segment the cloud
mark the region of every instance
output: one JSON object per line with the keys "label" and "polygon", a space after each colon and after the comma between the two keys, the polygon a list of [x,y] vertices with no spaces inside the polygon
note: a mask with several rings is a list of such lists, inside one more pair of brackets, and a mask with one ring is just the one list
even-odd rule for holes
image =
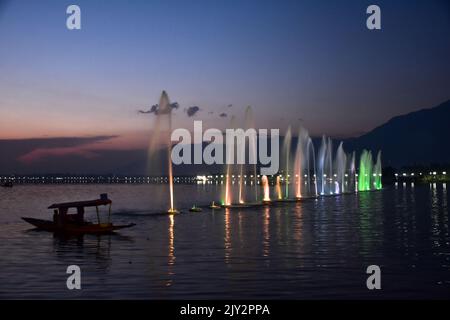
{"label": "cloud", "polygon": [[74,155],[80,156],[84,158],[92,158],[96,154],[88,149],[97,144],[117,137],[119,136],[94,136],[92,137],[64,137],[46,138],[22,139],[0,140],[0,154],[2,154],[0,161],[0,167],[4,170],[7,168],[13,168],[18,163],[29,164],[33,162],[44,158],[53,156]]}
{"label": "cloud", "polygon": [[228,116],[227,115],[226,113],[225,113],[221,113],[219,116],[223,118]]}
{"label": "cloud", "polygon": [[18,158],[19,161],[25,164],[30,164],[34,162],[39,161],[45,158],[51,157],[74,156],[78,156],[87,159],[94,159],[97,155],[96,153],[90,150],[85,149],[81,146],[79,147],[55,148],[42,148],[36,149],[27,154],[23,155]]}
{"label": "cloud", "polygon": [[172,110],[177,109],[179,108],[179,104],[176,102],[169,104],[169,108],[165,109],[164,110],[160,108],[158,104],[152,105],[149,110],[138,110],[138,113],[143,114],[150,114],[154,113],[156,115],[164,114],[168,114],[172,112]]}
{"label": "cloud", "polygon": [[186,109],[186,114],[187,112],[188,117],[192,117],[193,116],[198,112],[200,111],[200,108],[197,106],[192,106]]}

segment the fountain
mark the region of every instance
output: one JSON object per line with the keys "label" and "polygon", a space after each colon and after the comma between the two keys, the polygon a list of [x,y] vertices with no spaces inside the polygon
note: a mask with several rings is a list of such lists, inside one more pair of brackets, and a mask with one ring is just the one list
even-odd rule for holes
{"label": "fountain", "polygon": [[[309,195],[310,197],[312,193],[311,190],[311,183],[313,180],[314,184],[314,192],[313,196],[316,197],[318,196],[317,180],[316,169],[316,159],[314,145],[311,138],[309,136],[308,139],[306,151],[307,168],[307,172],[306,174]],[[313,167],[312,165],[312,170],[311,172],[310,161],[312,160]],[[311,156],[312,154],[312,158],[311,160]]]}
{"label": "fountain", "polygon": [[289,125],[288,127],[284,138],[283,147],[284,162],[285,168],[284,166],[285,180],[285,197],[283,198],[288,199],[289,197],[289,182],[290,184],[289,173],[290,153],[292,136],[291,132],[291,128]]}
{"label": "fountain", "polygon": [[[225,190],[224,197],[222,203],[222,205],[227,206],[231,206],[232,202],[232,192],[231,188],[232,178],[232,163],[234,163],[234,159],[231,159],[231,154],[234,154],[230,148],[233,146],[227,144],[226,147],[227,148],[226,153],[226,165],[225,186]],[[235,117],[233,116],[230,121],[230,124],[231,128],[235,128]]]}
{"label": "fountain", "polygon": [[[245,182],[244,176],[245,170],[244,172],[245,164],[239,164],[239,204],[245,204],[245,190],[244,186]],[[257,151],[256,147],[257,145],[256,136],[252,136],[251,140],[247,136],[245,142],[249,147],[248,154],[249,160],[250,158],[257,159]],[[248,106],[245,111],[244,126],[244,130],[254,129],[252,107]],[[253,180],[256,187],[257,184],[257,167],[256,162],[253,166]],[[258,202],[258,188],[255,188],[255,201]]]}
{"label": "fountain", "polygon": [[281,186],[280,177],[278,174],[276,177],[276,190],[277,198],[278,200],[282,200],[283,197],[282,194]]}
{"label": "fountain", "polygon": [[[381,151],[377,155],[376,161],[374,164],[371,150],[363,150],[360,156],[358,174],[356,172],[356,153],[345,153],[343,142],[340,142],[334,153],[332,139],[323,134],[317,156],[313,142],[306,129],[300,126],[293,155],[291,157],[292,141],[291,127],[288,125],[281,150],[282,160],[282,167],[280,172],[274,176],[276,201],[292,201],[324,195],[333,195],[361,191],[378,190],[382,189],[382,176]],[[257,164],[253,165],[252,169],[244,164],[234,164],[236,159],[230,159],[232,154],[234,158],[238,150],[231,150],[227,148],[237,148],[232,144],[227,144],[225,172],[223,194],[221,203],[223,207],[246,207],[271,203],[270,194],[269,178],[265,175],[260,179],[263,189],[263,196],[262,201],[258,202],[258,191],[259,177],[257,173]],[[165,128],[171,133],[172,123],[172,109],[176,108],[170,101],[167,93],[163,91],[158,105],[152,107],[157,118],[149,149],[149,158],[156,153],[158,142],[163,144],[163,150],[167,150],[167,164],[169,196],[169,208],[167,212],[171,214],[179,212],[175,209],[174,200],[174,180],[171,156],[171,149],[170,133],[167,140],[163,133]],[[256,159],[257,151],[257,142],[246,137],[245,143],[248,147],[245,158],[251,158]],[[254,203],[250,202],[250,196],[245,191],[247,175],[251,170],[253,174],[249,176],[255,188]],[[244,130],[253,129],[253,116],[251,107],[245,109]],[[232,129],[236,129],[236,119],[233,115],[230,125]],[[237,176],[238,189],[233,188],[234,183]],[[284,192],[282,186],[283,176],[285,185]],[[211,208],[217,208],[213,201]],[[233,198],[238,199],[237,203],[233,203]],[[151,161],[153,168],[157,162]],[[293,188],[289,188],[292,182]]]}
{"label": "fountain", "polygon": [[[291,127],[287,128],[281,151],[282,165],[281,172],[275,175],[273,181],[276,202],[284,202],[297,201],[301,199],[314,198],[320,195],[337,195],[359,191],[378,190],[382,188],[381,177],[381,152],[378,153],[376,163],[373,163],[371,151],[364,150],[361,155],[359,165],[359,176],[356,172],[356,152],[346,154],[343,142],[339,143],[337,148],[333,150],[333,142],[330,137],[322,136],[319,151],[316,158],[314,144],[306,129],[300,126],[295,148],[292,147]],[[230,182],[231,166],[227,165],[227,179],[225,189],[226,198],[225,205],[233,207],[238,207],[258,205],[258,202],[250,203],[244,197],[244,170],[240,165],[239,192],[239,204],[233,205],[231,200],[232,186]],[[271,203],[269,181],[268,176],[262,176],[261,181],[263,192],[263,199],[259,204]],[[291,157],[291,149],[295,150]],[[286,183],[283,187],[282,182]]]}
{"label": "fountain", "polygon": [[336,174],[335,188],[334,193],[337,194],[346,192],[345,187],[345,177],[347,158],[343,148],[343,142],[341,142],[336,152],[335,163],[335,176]]}
{"label": "fountain", "polygon": [[302,129],[300,128],[299,130],[297,142],[297,146],[295,154],[294,167],[294,173],[295,193],[295,197],[296,199],[300,199],[302,195],[302,189],[301,191],[302,183],[302,176],[303,176],[302,172],[302,168],[304,155],[303,138],[304,138]]}
{"label": "fountain", "polygon": [[348,192],[355,192],[357,191],[356,182],[356,175],[355,156],[355,151],[347,156],[348,161],[346,177],[348,178],[346,184],[347,182],[347,188]]}
{"label": "fountain", "polygon": [[332,181],[333,176],[332,153],[332,142],[330,138],[327,139],[324,134],[324,136],[322,136],[322,140],[318,156],[318,176],[320,183],[320,194],[322,195],[329,194],[333,194],[334,188],[328,187],[328,181]]}
{"label": "fountain", "polygon": [[382,176],[381,157],[381,151],[379,151],[377,155],[377,160],[374,166],[374,174],[373,172],[374,178],[374,186],[376,190],[378,190],[382,189],[382,182],[381,180]]}
{"label": "fountain", "polygon": [[[149,175],[159,175],[161,170],[167,166],[169,191],[169,208],[167,213],[171,214],[178,213],[174,206],[174,183],[173,170],[171,158],[171,150],[172,144],[170,138],[172,127],[172,110],[179,105],[175,103],[171,105],[167,92],[163,91],[158,104],[153,106],[152,109],[156,116],[156,119],[152,134],[148,151],[148,171]],[[159,151],[164,150],[167,158],[164,162],[159,157]]]}
{"label": "fountain", "polygon": [[263,175],[261,181],[262,181],[263,191],[263,203],[267,204],[271,202],[270,195],[270,191],[269,182],[267,176]]}
{"label": "fountain", "polygon": [[360,162],[358,178],[358,191],[367,191],[372,190],[372,183],[371,185],[372,177],[372,169],[373,165],[372,160],[372,155],[371,151],[363,150],[360,158]]}

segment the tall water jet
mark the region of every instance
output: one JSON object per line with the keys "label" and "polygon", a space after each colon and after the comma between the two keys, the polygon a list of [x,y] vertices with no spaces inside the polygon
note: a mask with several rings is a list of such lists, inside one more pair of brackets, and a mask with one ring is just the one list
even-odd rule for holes
{"label": "tall water jet", "polygon": [[[325,162],[324,164],[325,166],[324,170],[326,174],[325,180],[325,184],[328,178],[329,179],[331,184],[333,177],[333,168],[332,149],[332,142],[331,138],[327,138],[327,143],[325,157]],[[333,194],[334,189],[330,186],[328,188],[328,192],[329,194]]]}
{"label": "tall water jet", "polygon": [[[250,105],[246,108],[245,115],[245,128],[248,129],[255,129],[254,119],[253,114],[253,110]],[[249,149],[249,158],[257,159],[257,139],[256,134],[255,136],[251,136],[251,139],[250,137],[248,142]],[[257,185],[258,178],[257,169],[257,164],[255,160],[255,164],[253,166],[253,181],[255,186],[255,202],[259,201],[258,200],[258,192],[259,188],[256,187]]]}
{"label": "tall water jet", "polygon": [[[226,166],[225,185],[225,189],[224,196],[222,202],[222,204],[228,206],[232,204],[232,192],[231,188],[232,176],[232,163],[234,163],[234,159],[230,157],[232,156],[230,155],[234,155],[234,151],[231,148],[235,147],[229,144],[226,144]],[[235,128],[235,117],[233,116],[230,121],[230,124],[231,128]]]}
{"label": "tall water jet", "polygon": [[356,186],[356,175],[355,156],[355,152],[353,152],[347,156],[348,161],[347,168],[347,190],[353,192],[357,191]]}
{"label": "tall water jet", "polygon": [[263,202],[265,202],[266,203],[271,201],[270,196],[270,190],[269,183],[268,179],[266,175],[263,175],[261,181],[262,181],[263,191]]}
{"label": "tall water jet", "polygon": [[332,147],[332,142],[331,138],[327,138],[324,136],[322,136],[322,140],[318,156],[318,177],[320,180],[320,194],[324,195],[325,194],[334,194],[334,188],[330,187],[330,183],[328,181],[332,182],[333,176],[333,170]]}
{"label": "tall water jet", "polygon": [[304,128],[300,126],[298,136],[297,146],[295,156],[294,166],[295,180],[295,198],[301,198],[303,193],[302,189],[303,181],[308,181],[309,173],[309,146],[308,144],[310,139],[308,133]]}
{"label": "tall water jet", "polygon": [[294,168],[294,180],[295,192],[295,196],[297,199],[301,198],[302,194],[301,193],[302,172],[303,152],[303,148],[301,136],[302,133],[300,128],[298,135],[297,144],[297,145],[295,153]]}
{"label": "tall water jet", "polygon": [[318,177],[316,177],[316,179],[318,178],[320,194],[323,195],[325,194],[325,183],[326,179],[325,166],[325,160],[327,145],[326,139],[324,135],[322,137],[321,144],[319,149],[318,158]]}
{"label": "tall water jet", "polygon": [[285,181],[285,199],[289,198],[289,175],[290,165],[289,167],[290,159],[290,153],[292,136],[291,132],[291,128],[292,127],[288,126],[284,139],[283,146],[284,161]]}
{"label": "tall water jet", "polygon": [[372,189],[372,183],[371,185],[372,175],[372,165],[373,167],[372,159],[372,155],[370,151],[364,150],[363,150],[361,155],[360,157],[360,161],[358,179],[358,191],[367,191]]}
{"label": "tall water jet", "polygon": [[[310,196],[311,194],[311,183],[313,180],[314,184],[314,196],[317,196],[318,194],[317,176],[316,169],[316,160],[314,144],[313,145],[312,140],[308,135],[308,140],[306,149],[307,169],[307,177],[308,191]],[[310,166],[310,165],[310,161],[312,164],[312,172]]]}
{"label": "tall water jet", "polygon": [[[257,139],[256,135],[250,135],[245,137],[245,145],[248,145],[248,159],[257,159]],[[239,164],[239,203],[245,203],[244,172],[245,174],[244,168],[247,167],[243,164]],[[244,130],[255,130],[253,122],[253,115],[251,106],[248,106],[245,111],[244,126]],[[253,167],[253,176],[255,187],[255,202],[258,198],[258,188],[256,187],[257,183],[257,165],[255,160]]]}
{"label": "tall water jet", "polygon": [[276,177],[276,190],[277,198],[278,200],[282,200],[283,197],[282,194],[281,186],[280,177],[278,174]]}
{"label": "tall water jet", "polygon": [[[171,104],[166,91],[163,91],[159,100],[159,104],[152,106],[153,111],[156,116],[156,120],[154,125],[148,150],[148,166],[147,171],[149,175],[160,175],[161,171],[165,171],[167,166],[169,191],[169,213],[174,213],[178,212],[174,208],[174,196],[173,175],[173,171],[171,157],[171,152],[172,144],[170,139],[172,124],[172,109],[178,107],[178,103]],[[163,157],[161,157],[161,151],[165,152]],[[166,156],[168,158],[163,160]]]}
{"label": "tall water jet", "polygon": [[374,186],[376,190],[378,190],[382,189],[382,174],[381,155],[381,151],[379,151],[377,155],[377,159],[375,164],[374,167],[374,174],[373,172],[374,178]]}
{"label": "tall water jet", "polygon": [[[169,213],[176,213],[177,211],[174,206],[174,199],[173,170],[173,166],[171,156],[171,149],[172,144],[169,135],[168,148],[167,147],[168,159],[169,188],[170,200],[170,206]],[[163,91],[159,103],[159,109],[162,114],[168,114],[169,128],[169,134],[172,129],[172,107],[168,96],[166,92],[167,91]]]}
{"label": "tall water jet", "polygon": [[336,152],[335,164],[336,180],[336,187],[334,191],[336,193],[343,193],[346,191],[345,188],[345,177],[347,157],[344,151],[343,146],[343,142],[341,142]]}

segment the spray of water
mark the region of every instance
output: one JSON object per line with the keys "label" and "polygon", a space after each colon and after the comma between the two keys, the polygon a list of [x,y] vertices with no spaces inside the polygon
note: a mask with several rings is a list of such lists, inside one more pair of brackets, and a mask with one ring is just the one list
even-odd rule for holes
{"label": "spray of water", "polygon": [[265,202],[269,202],[270,200],[270,189],[268,180],[267,176],[263,175],[262,177],[263,195],[263,201]]}

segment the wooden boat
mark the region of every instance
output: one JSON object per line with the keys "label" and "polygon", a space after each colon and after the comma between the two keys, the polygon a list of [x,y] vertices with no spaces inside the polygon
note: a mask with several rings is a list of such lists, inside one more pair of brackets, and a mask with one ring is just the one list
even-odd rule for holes
{"label": "wooden boat", "polygon": [[[135,224],[117,225],[111,224],[111,209],[112,201],[108,198],[106,194],[102,194],[100,199],[87,201],[64,203],[54,204],[48,207],[50,209],[54,209],[53,221],[24,217],[21,219],[42,230],[58,233],[79,234],[102,234],[111,233],[118,230],[134,226]],[[84,209],[87,207],[95,207],[97,214],[97,223],[88,222],[84,220]],[[102,206],[106,206],[109,205],[108,221],[105,223],[100,222],[99,207]],[[77,208],[77,214],[68,214],[68,210],[72,208]]]}
{"label": "wooden boat", "polygon": [[22,219],[27,222],[31,224],[39,229],[51,232],[59,233],[88,234],[100,234],[111,233],[118,230],[134,226],[136,224],[118,225],[114,225],[111,223],[95,224],[91,223],[87,223],[83,225],[75,224],[67,224],[62,227],[58,227],[54,222],[47,220],[38,219],[30,218],[23,217]]}

